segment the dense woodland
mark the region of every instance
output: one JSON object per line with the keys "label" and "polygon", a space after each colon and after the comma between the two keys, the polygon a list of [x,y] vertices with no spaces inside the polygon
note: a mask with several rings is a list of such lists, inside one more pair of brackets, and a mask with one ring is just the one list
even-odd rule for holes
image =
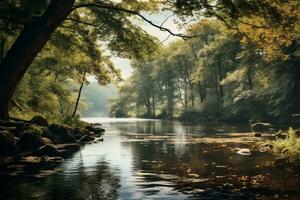
{"label": "dense woodland", "polygon": [[[266,16],[255,16],[251,14],[236,21],[236,26],[232,27],[228,24],[216,19],[203,19],[189,26],[186,35],[197,35],[197,37],[186,40],[177,40],[159,50],[145,59],[131,61],[135,72],[126,83],[122,84],[119,90],[119,97],[115,99],[111,108],[111,115],[118,117],[134,116],[160,118],[178,118],[188,121],[219,120],[236,122],[241,121],[257,121],[261,120],[283,122],[290,122],[300,111],[300,81],[299,44],[300,28],[299,24],[288,24],[289,28],[273,20],[269,20]],[[289,21],[295,6],[288,7],[284,2],[281,7],[276,7],[289,15],[282,16],[282,22]],[[292,19],[299,22],[299,15],[294,12]]]}
{"label": "dense woodland", "polygon": [[[196,1],[137,1],[65,0],[38,1],[26,0],[5,0],[0,3],[0,40],[1,45],[0,84],[0,118],[6,120],[10,117],[27,118],[40,114],[54,121],[66,121],[77,116],[77,106],[85,103],[79,100],[82,88],[87,82],[87,76],[94,75],[100,85],[121,82],[120,71],[115,68],[110,60],[111,55],[132,59],[132,65],[135,70],[133,75],[128,81],[121,83],[119,98],[112,100],[111,114],[116,117],[131,116],[161,117],[168,118],[177,117],[199,119],[225,119],[229,120],[270,119],[288,120],[294,114],[300,112],[299,89],[300,70],[299,65],[299,8],[300,4],[298,0],[276,1],[272,0],[256,1],[223,0],[213,1],[202,0]],[[184,22],[180,25],[188,30],[184,33],[180,34],[156,24],[144,17],[143,12],[158,13],[166,10],[172,11]],[[163,46],[157,39],[147,34],[138,24],[139,19],[179,39],[168,46]]]}

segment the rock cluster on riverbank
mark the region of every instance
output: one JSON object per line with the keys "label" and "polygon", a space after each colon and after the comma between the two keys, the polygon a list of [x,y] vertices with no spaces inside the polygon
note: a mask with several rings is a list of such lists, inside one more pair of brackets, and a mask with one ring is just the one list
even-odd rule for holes
{"label": "rock cluster on riverbank", "polygon": [[67,125],[55,124],[49,124],[47,120],[40,116],[36,116],[29,121],[0,121],[0,171],[7,173],[16,172],[22,173],[28,171],[40,168],[52,168],[65,160],[63,158],[80,149],[81,145],[86,143],[104,140],[100,139],[105,130],[101,128],[101,124],[93,124],[89,125],[84,128],[73,128]]}
{"label": "rock cluster on riverbank", "polygon": [[[288,130],[275,129],[273,125],[269,123],[265,123],[259,122],[251,125],[251,128],[254,133],[255,138],[256,137],[260,137],[265,136],[269,138],[269,140],[259,144],[259,148],[258,146],[260,152],[272,152],[276,157],[277,161],[284,161],[282,160],[293,161],[298,160],[299,162],[300,148],[300,137],[300,129],[294,129],[290,127]],[[300,126],[296,126],[296,128],[298,127]]]}

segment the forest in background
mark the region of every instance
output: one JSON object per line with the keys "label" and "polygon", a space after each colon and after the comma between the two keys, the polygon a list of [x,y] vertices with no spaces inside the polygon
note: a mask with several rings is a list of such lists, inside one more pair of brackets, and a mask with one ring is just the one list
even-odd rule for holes
{"label": "forest in background", "polygon": [[229,28],[221,22],[213,19],[204,19],[188,27],[187,35],[197,35],[197,37],[186,41],[178,40],[161,49],[156,54],[150,55],[146,60],[137,60],[131,61],[135,71],[128,81],[119,88],[119,97],[115,99],[111,107],[111,115],[115,117],[126,117],[131,116],[157,118],[178,118],[184,121],[193,121],[191,122],[217,120],[234,122],[265,121],[290,122],[300,114],[300,73],[299,24],[288,34],[293,35],[292,39],[282,35],[281,29],[272,32],[267,28],[263,19],[245,19],[248,23],[256,23],[256,28],[251,27],[246,22],[239,25],[237,30]]}

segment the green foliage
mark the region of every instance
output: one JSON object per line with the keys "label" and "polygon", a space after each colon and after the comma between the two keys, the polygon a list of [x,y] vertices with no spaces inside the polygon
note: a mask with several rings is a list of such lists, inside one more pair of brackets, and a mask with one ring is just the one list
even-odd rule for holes
{"label": "green foliage", "polygon": [[[294,41],[293,45],[280,49],[290,56],[288,60],[277,58],[272,60],[266,59],[267,55],[253,43],[244,43],[242,35],[238,31],[230,30],[217,21],[205,19],[189,27],[187,34],[199,36],[187,41],[176,41],[165,47],[146,61],[142,60],[135,61],[134,75],[130,78],[130,84],[124,84],[121,88],[123,99],[115,100],[118,104],[118,110],[127,110],[122,114],[131,112],[136,116],[143,116],[150,111],[160,117],[178,117],[183,120],[190,121],[212,120],[247,121],[274,120],[288,123],[292,114],[300,112],[299,79],[300,74],[299,65],[299,55],[294,53],[300,50],[298,41]],[[154,103],[148,104],[150,97],[154,97]]]}
{"label": "green foliage", "polygon": [[292,160],[293,160],[299,159],[300,153],[300,138],[298,138],[293,128],[290,127],[288,131],[286,139],[279,139],[273,142],[272,143],[273,147],[274,145],[273,150],[276,156],[281,157],[286,157]]}
{"label": "green foliage", "polygon": [[[101,86],[121,81],[120,70],[116,69],[110,59],[114,54],[121,57],[142,59],[156,48],[156,39],[148,34],[140,28],[135,18],[133,13],[117,10],[120,8],[127,9],[137,13],[142,11],[153,12],[157,11],[159,7],[157,2],[148,3],[137,1],[109,1],[101,2],[96,0],[88,2],[95,6],[85,6],[75,9],[53,34],[47,44],[35,59],[18,87],[13,99],[20,106],[13,106],[10,110],[10,115],[13,117],[29,119],[39,113],[48,119],[55,122],[63,122],[76,125],[76,119],[72,120],[68,119],[74,109],[78,91],[77,84],[88,84],[86,77],[93,75]],[[3,57],[15,41],[26,23],[29,23],[39,17],[46,11],[49,1],[15,0],[0,2],[0,33],[1,51],[0,60]],[[81,111],[84,111],[86,104],[81,102],[79,106]],[[76,4],[87,3],[84,1],[78,1]],[[99,107],[99,103],[92,102]],[[109,8],[100,8],[104,5]],[[85,99],[91,103],[90,99]]]}
{"label": "green foliage", "polygon": [[67,126],[76,127],[80,127],[84,128],[85,126],[89,125],[88,123],[81,120],[80,121],[80,117],[79,115],[75,115],[75,117],[67,116],[62,119],[59,123],[69,125]]}

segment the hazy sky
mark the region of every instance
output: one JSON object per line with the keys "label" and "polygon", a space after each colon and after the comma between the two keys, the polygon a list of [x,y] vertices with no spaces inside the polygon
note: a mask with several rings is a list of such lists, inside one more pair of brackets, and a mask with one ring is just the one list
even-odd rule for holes
{"label": "hazy sky", "polygon": [[[173,16],[171,12],[163,12],[156,15],[150,15],[146,13],[142,14],[154,23],[158,25],[161,25],[164,21],[163,27],[165,27],[171,30],[176,33],[183,32],[179,30],[177,26],[174,22],[174,20],[178,20],[177,16]],[[167,37],[169,39],[167,40],[162,44],[166,44],[176,39],[177,38],[172,36],[168,37],[170,33],[164,32],[143,21],[142,21],[138,23],[142,28],[150,34],[156,37],[161,41],[165,40]],[[112,60],[116,67],[122,70],[122,74],[123,78],[127,78],[131,75],[132,71],[132,69],[130,65],[130,60],[116,57],[113,57]]]}

